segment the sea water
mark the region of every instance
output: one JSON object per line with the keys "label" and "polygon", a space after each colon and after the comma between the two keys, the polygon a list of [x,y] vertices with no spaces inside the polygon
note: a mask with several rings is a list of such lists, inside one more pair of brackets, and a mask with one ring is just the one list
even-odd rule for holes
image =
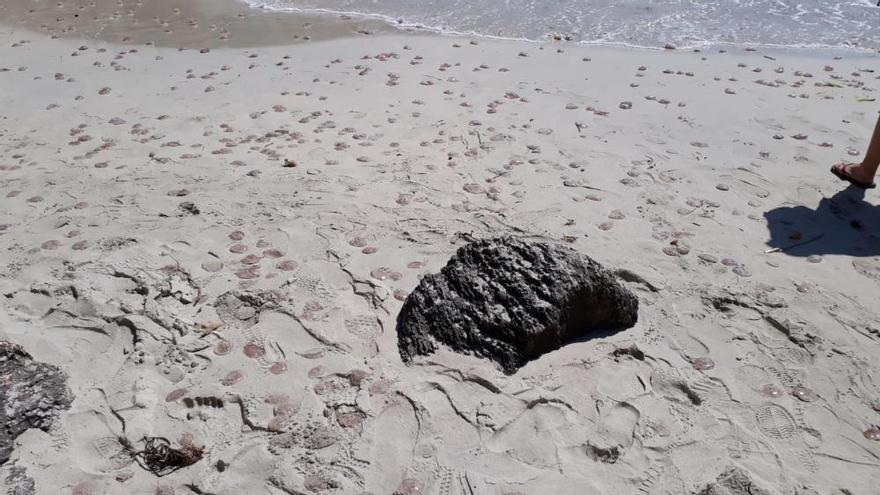
{"label": "sea water", "polygon": [[536,0],[243,0],[254,7],[314,13],[341,14],[379,18],[393,24],[447,32],[537,41],[559,38],[588,43],[602,43],[652,47],[661,47],[668,44],[681,48],[693,48],[716,44],[880,48],[880,9],[873,0]]}

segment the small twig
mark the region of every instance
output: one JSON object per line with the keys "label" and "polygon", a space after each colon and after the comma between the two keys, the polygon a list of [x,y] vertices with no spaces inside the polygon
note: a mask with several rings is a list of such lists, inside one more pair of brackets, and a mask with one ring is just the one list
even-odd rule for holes
{"label": "small twig", "polygon": [[769,254],[779,252],[783,252],[787,250],[807,244],[818,240],[822,238],[825,234],[823,233],[807,240],[784,247],[770,248],[772,249],[765,250],[765,254]]}

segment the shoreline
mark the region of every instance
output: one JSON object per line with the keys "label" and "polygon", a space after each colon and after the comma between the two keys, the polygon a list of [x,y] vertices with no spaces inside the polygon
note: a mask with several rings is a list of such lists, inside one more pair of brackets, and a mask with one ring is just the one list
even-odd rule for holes
{"label": "shoreline", "polygon": [[[313,9],[293,7],[275,8],[268,6],[251,6],[252,9],[306,16],[315,15],[333,17],[346,16],[382,22],[392,29],[407,33],[428,33],[452,37],[471,37],[490,40],[520,42],[534,44],[557,44],[561,46],[573,45],[652,50],[668,50],[662,41],[655,45],[641,45],[632,43],[601,40],[556,40],[553,33],[544,34],[545,39],[513,37],[474,32],[458,31],[446,28],[425,25],[421,23],[408,23],[403,20],[380,14],[374,14],[352,11],[335,11],[327,9]],[[764,43],[741,43],[704,41],[691,45],[676,46],[672,49],[683,51],[703,51],[713,49],[746,49],[750,48],[786,51],[818,51],[824,53],[840,53],[880,54],[880,47],[873,48],[849,45],[797,44],[788,45]]]}
{"label": "shoreline", "polygon": [[[0,4],[0,25],[15,26],[8,18],[9,14],[17,17],[19,26],[33,32],[79,40],[100,39],[110,43],[133,45],[141,44],[185,48],[250,48],[323,41],[348,37],[366,37],[376,35],[422,36],[439,36],[453,39],[498,41],[559,48],[588,47],[629,50],[670,51],[665,45],[648,46],[599,40],[554,40],[549,33],[545,40],[499,36],[472,32],[461,32],[417,24],[400,24],[392,18],[378,14],[295,8],[278,9],[265,6],[253,6],[241,0],[194,0],[181,4],[173,0],[160,0],[145,7],[139,2],[134,3],[135,8],[127,9],[130,2],[113,11],[114,0],[99,0],[91,9],[102,12],[127,10],[128,22],[121,16],[95,27],[96,20],[84,27],[81,20],[70,19],[71,12],[59,7],[43,6],[42,11]],[[706,53],[741,50],[745,52],[760,51],[770,54],[802,54],[819,57],[845,57],[872,58],[880,55],[880,48],[822,45],[782,45],[755,43],[704,42],[700,44],[674,47],[671,51]],[[76,34],[60,32],[51,28],[48,20],[62,20],[65,16],[80,26]]]}
{"label": "shoreline", "polygon": [[46,0],[36,8],[27,3],[0,4],[0,17],[4,25],[59,38],[86,40],[100,40],[115,44],[183,48],[248,48],[302,44],[308,42],[377,34],[392,34],[397,31],[381,22],[359,19],[343,19],[324,16],[293,15],[254,8],[237,0],[192,0],[184,2],[161,0],[146,2],[125,0],[120,8],[114,0],[97,0],[87,7],[58,2],[60,6]]}

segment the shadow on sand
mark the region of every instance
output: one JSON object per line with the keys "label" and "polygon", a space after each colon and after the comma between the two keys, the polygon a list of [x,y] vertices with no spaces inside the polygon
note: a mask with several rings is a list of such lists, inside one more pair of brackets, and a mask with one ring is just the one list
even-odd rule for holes
{"label": "shadow on sand", "polygon": [[779,248],[787,255],[799,257],[836,254],[858,257],[880,256],[880,207],[864,201],[865,190],[851,186],[829,198],[823,198],[815,210],[804,206],[783,206],[764,213],[771,239],[766,243],[772,248]]}

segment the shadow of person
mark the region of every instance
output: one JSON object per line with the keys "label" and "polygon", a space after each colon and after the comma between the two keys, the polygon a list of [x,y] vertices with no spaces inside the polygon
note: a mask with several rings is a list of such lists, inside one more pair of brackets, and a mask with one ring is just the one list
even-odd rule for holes
{"label": "shadow of person", "polygon": [[853,185],[829,198],[823,198],[814,210],[804,206],[782,206],[764,213],[770,238],[766,244],[772,248],[779,248],[787,255],[800,257],[835,254],[863,257],[880,255],[880,207],[864,201],[865,190]]}

